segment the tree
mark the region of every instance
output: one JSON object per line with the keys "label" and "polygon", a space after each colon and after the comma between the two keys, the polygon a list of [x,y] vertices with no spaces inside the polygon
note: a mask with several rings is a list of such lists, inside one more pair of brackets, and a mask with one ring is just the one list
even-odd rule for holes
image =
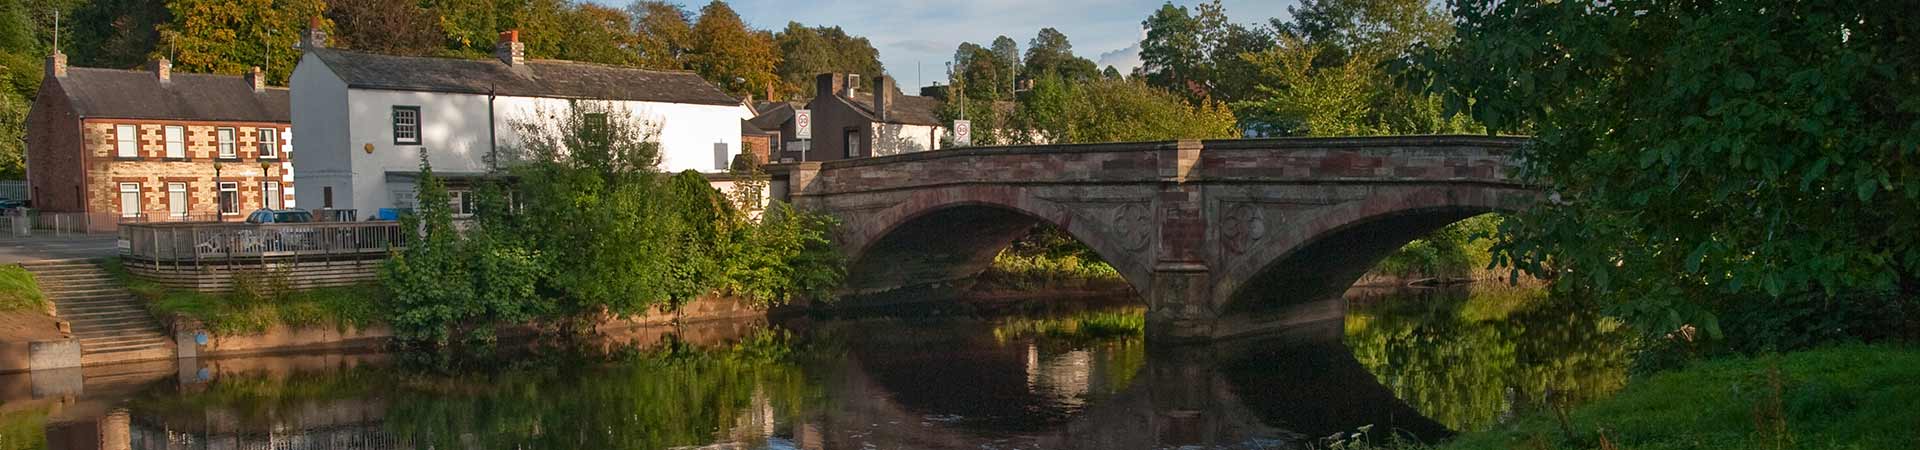
{"label": "tree", "polygon": [[1379,65],[1383,58],[1365,52],[1352,54],[1341,63],[1329,66],[1315,65],[1330,47],[1312,45],[1287,35],[1277,47],[1263,52],[1244,55],[1244,60],[1259,70],[1261,97],[1235,104],[1244,123],[1271,125],[1273,130],[1288,134],[1310,136],[1357,136],[1374,135],[1474,133],[1483,130],[1465,115],[1444,113],[1439,96],[1405,90]]}
{"label": "tree", "polygon": [[734,11],[723,2],[716,0],[703,7],[693,29],[693,43],[689,60],[690,67],[709,81],[736,96],[742,96],[772,86],[779,81],[773,70],[779,60],[769,33],[749,29]]}
{"label": "tree", "polygon": [[1201,71],[1206,68],[1207,58],[1200,21],[1191,16],[1188,9],[1167,3],[1141,23],[1147,32],[1140,44],[1141,69],[1150,85],[1179,92],[1205,91],[1199,84],[1208,77]]}
{"label": "tree", "polygon": [[878,58],[878,52],[865,37],[850,36],[838,26],[807,27],[797,22],[789,22],[786,28],[775,35],[774,40],[781,55],[776,70],[784,84],[782,91],[795,98],[809,98],[815,96],[815,76],[821,73],[858,73],[866,80],[886,74]]}
{"label": "tree", "polygon": [[1445,10],[1436,8],[1426,0],[1303,0],[1299,7],[1288,7],[1292,20],[1288,22],[1273,21],[1277,32],[1323,48],[1320,60],[1314,61],[1318,65],[1339,65],[1350,53],[1363,52],[1395,58],[1418,42],[1432,46],[1447,41],[1453,32],[1452,18]]}
{"label": "tree", "polygon": [[437,24],[445,39],[443,46],[447,52],[454,55],[475,57],[491,54],[495,46],[498,32],[502,30],[503,17],[495,0],[424,0],[419,4],[436,18]]}
{"label": "tree", "polygon": [[1041,79],[1032,94],[1022,104],[1020,122],[1027,128],[1043,133],[1050,141],[1060,143],[1086,143],[1231,138],[1240,136],[1233,114],[1224,104],[1213,102],[1191,104],[1177,94],[1151,87],[1138,80],[1104,80],[1070,81],[1056,76]]}
{"label": "tree", "polygon": [[400,55],[429,55],[437,53],[445,47],[447,36],[441,31],[438,17],[414,3],[383,0],[333,0],[328,2],[325,17],[335,25],[330,37],[333,46],[377,53]]}
{"label": "tree", "polygon": [[72,27],[62,45],[70,54],[69,64],[86,67],[133,68],[146,63],[154,53],[160,41],[159,27],[174,21],[167,2],[147,0],[93,0],[80,3],[62,24]]}
{"label": "tree", "polygon": [[994,58],[995,65],[999,70],[998,77],[1002,84],[996,85],[996,89],[1004,88],[1001,94],[995,97],[1003,99],[1011,99],[1015,97],[1016,86],[1014,84],[1021,76],[1021,55],[1017,43],[1012,39],[1003,35],[995,38],[991,44],[990,50]]}
{"label": "tree", "polygon": [[1008,72],[999,65],[1001,61],[993,51],[970,42],[962,42],[956,50],[953,69],[956,79],[950,90],[971,99],[989,102],[1006,98],[1002,93],[1010,93],[1008,89],[1003,89],[1012,81],[1002,77]]}
{"label": "tree", "polygon": [[1042,28],[1029,43],[1025,61],[1025,75],[1032,79],[1039,79],[1050,74],[1060,76],[1069,80],[1082,80],[1094,78],[1099,75],[1099,70],[1093,61],[1075,56],[1072,52],[1072,46],[1066,35],[1053,28]]}
{"label": "tree", "polygon": [[556,52],[553,56],[559,59],[626,66],[641,64],[642,56],[632,50],[638,46],[640,39],[634,34],[631,19],[624,11],[588,3],[581,3],[564,10],[560,18],[565,33],[542,37],[555,41]]}
{"label": "tree", "polygon": [[1494,131],[1535,135],[1516,155],[1522,179],[1553,192],[1551,199],[1509,222],[1502,255],[1533,274],[1562,278],[1561,289],[1604,301],[1643,332],[1657,335],[1691,324],[1714,336],[1727,311],[1763,305],[1767,334],[1786,333],[1797,316],[1817,321],[1833,317],[1824,312],[1878,298],[1920,297],[1920,222],[1920,82],[1919,23],[1910,19],[1911,4],[1899,1],[1787,3],[1737,0],[1711,3],[1663,2],[1459,4],[1459,33],[1444,47],[1422,49],[1409,58],[1413,83],[1446,94],[1447,107],[1467,111]]}
{"label": "tree", "polygon": [[1142,22],[1147,34],[1141,42],[1142,71],[1149,85],[1185,94],[1190,100],[1213,99],[1231,103],[1253,97],[1257,68],[1250,65],[1241,55],[1264,51],[1273,47],[1273,35],[1265,30],[1229,23],[1223,6],[1217,1],[1200,4],[1195,15],[1186,8],[1166,4]]}
{"label": "tree", "polygon": [[[298,55],[293,49],[312,18],[321,17],[326,5],[318,0],[171,0],[166,4],[173,21],[160,26],[161,45],[153,51],[159,56],[171,55],[173,70],[185,72],[240,74],[255,66],[261,67],[270,81],[284,84],[298,61]],[[322,19],[322,27],[329,27],[330,23]]]}
{"label": "tree", "polygon": [[637,41],[635,48],[638,54],[638,66],[656,69],[683,69],[687,67],[686,55],[692,45],[692,26],[686,11],[675,5],[661,1],[649,1],[643,0],[634,3],[628,7],[628,13],[633,19],[634,34]]}

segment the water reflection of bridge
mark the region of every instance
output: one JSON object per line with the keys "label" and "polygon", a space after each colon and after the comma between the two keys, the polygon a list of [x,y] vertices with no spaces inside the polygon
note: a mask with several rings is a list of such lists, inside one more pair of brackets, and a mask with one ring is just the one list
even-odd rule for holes
{"label": "water reflection of bridge", "polygon": [[[796,416],[786,416],[762,386],[712,434],[710,448],[751,447],[772,442],[803,449],[878,448],[1137,448],[1187,446],[1292,446],[1301,440],[1372,425],[1430,436],[1446,432],[1394,397],[1342,346],[1339,322],[1328,322],[1269,339],[1200,346],[1147,348],[1136,339],[1064,346],[1039,340],[996,340],[991,333],[935,328],[917,332],[899,327],[865,331],[859,322],[836,332],[856,336],[831,364],[806,369],[825,394],[821,404]],[[50,450],[243,449],[358,449],[423,447],[394,432],[391,399],[372,397],[321,399],[272,404],[270,414],[233,404],[190,411],[157,411],[129,399],[145,395],[176,396],[205,389],[207,380],[299,377],[387,361],[379,355],[326,355],[188,362],[145,380],[126,379],[111,385],[89,385],[86,393],[66,399],[46,429]],[[491,448],[522,443],[487,442],[462,431],[456,440],[463,448]],[[531,417],[532,422],[562,427],[565,417]],[[732,331],[708,331],[708,339],[724,339]],[[640,332],[627,337],[635,341],[658,340]]]}

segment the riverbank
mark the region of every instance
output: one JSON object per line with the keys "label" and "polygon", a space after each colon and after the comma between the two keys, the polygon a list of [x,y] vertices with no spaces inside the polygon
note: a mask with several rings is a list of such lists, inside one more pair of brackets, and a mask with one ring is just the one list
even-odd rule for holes
{"label": "riverbank", "polygon": [[1920,413],[1913,406],[1920,402],[1920,347],[1905,345],[1869,345],[1850,344],[1779,355],[1715,359],[1633,380],[1618,395],[1560,413],[1535,414],[1485,432],[1465,433],[1436,448],[1449,450],[1560,449],[1903,449],[1920,448]]}

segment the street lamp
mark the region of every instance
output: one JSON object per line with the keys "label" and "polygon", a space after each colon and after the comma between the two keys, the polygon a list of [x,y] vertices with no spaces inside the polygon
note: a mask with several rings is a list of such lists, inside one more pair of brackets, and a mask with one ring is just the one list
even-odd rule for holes
{"label": "street lamp", "polygon": [[219,187],[221,175],[221,166],[219,158],[216,156],[213,162],[215,173],[214,181],[215,185],[216,209],[216,221],[220,222],[224,222],[224,216],[220,210],[220,192]]}

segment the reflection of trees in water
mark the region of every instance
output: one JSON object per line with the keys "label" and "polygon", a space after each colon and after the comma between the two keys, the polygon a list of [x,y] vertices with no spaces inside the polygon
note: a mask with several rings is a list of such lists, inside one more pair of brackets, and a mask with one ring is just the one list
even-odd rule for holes
{"label": "reflection of trees in water", "polygon": [[761,440],[776,434],[775,418],[796,417],[825,395],[802,375],[800,359],[812,357],[794,348],[785,333],[763,330],[731,345],[703,349],[674,340],[649,350],[627,349],[614,355],[574,355],[535,357],[511,363],[511,368],[484,373],[443,376],[369,367],[325,374],[278,377],[225,375],[198,392],[168,395],[137,405],[136,411],[176,427],[186,425],[207,431],[209,424],[182,424],[197,417],[234,415],[244,429],[300,428],[300,418],[373,398],[384,404],[383,427],[397,442],[411,442],[414,448],[550,448],[643,449]]}
{"label": "reflection of trees in water", "polygon": [[1616,321],[1567,302],[1548,301],[1543,290],[1477,286],[1469,293],[1460,289],[1355,301],[1348,312],[1345,341],[1356,359],[1402,399],[1436,421],[1456,430],[1483,430],[1519,412],[1540,408],[1550,394],[1556,402],[1580,403],[1619,390],[1625,379],[1627,334]]}

